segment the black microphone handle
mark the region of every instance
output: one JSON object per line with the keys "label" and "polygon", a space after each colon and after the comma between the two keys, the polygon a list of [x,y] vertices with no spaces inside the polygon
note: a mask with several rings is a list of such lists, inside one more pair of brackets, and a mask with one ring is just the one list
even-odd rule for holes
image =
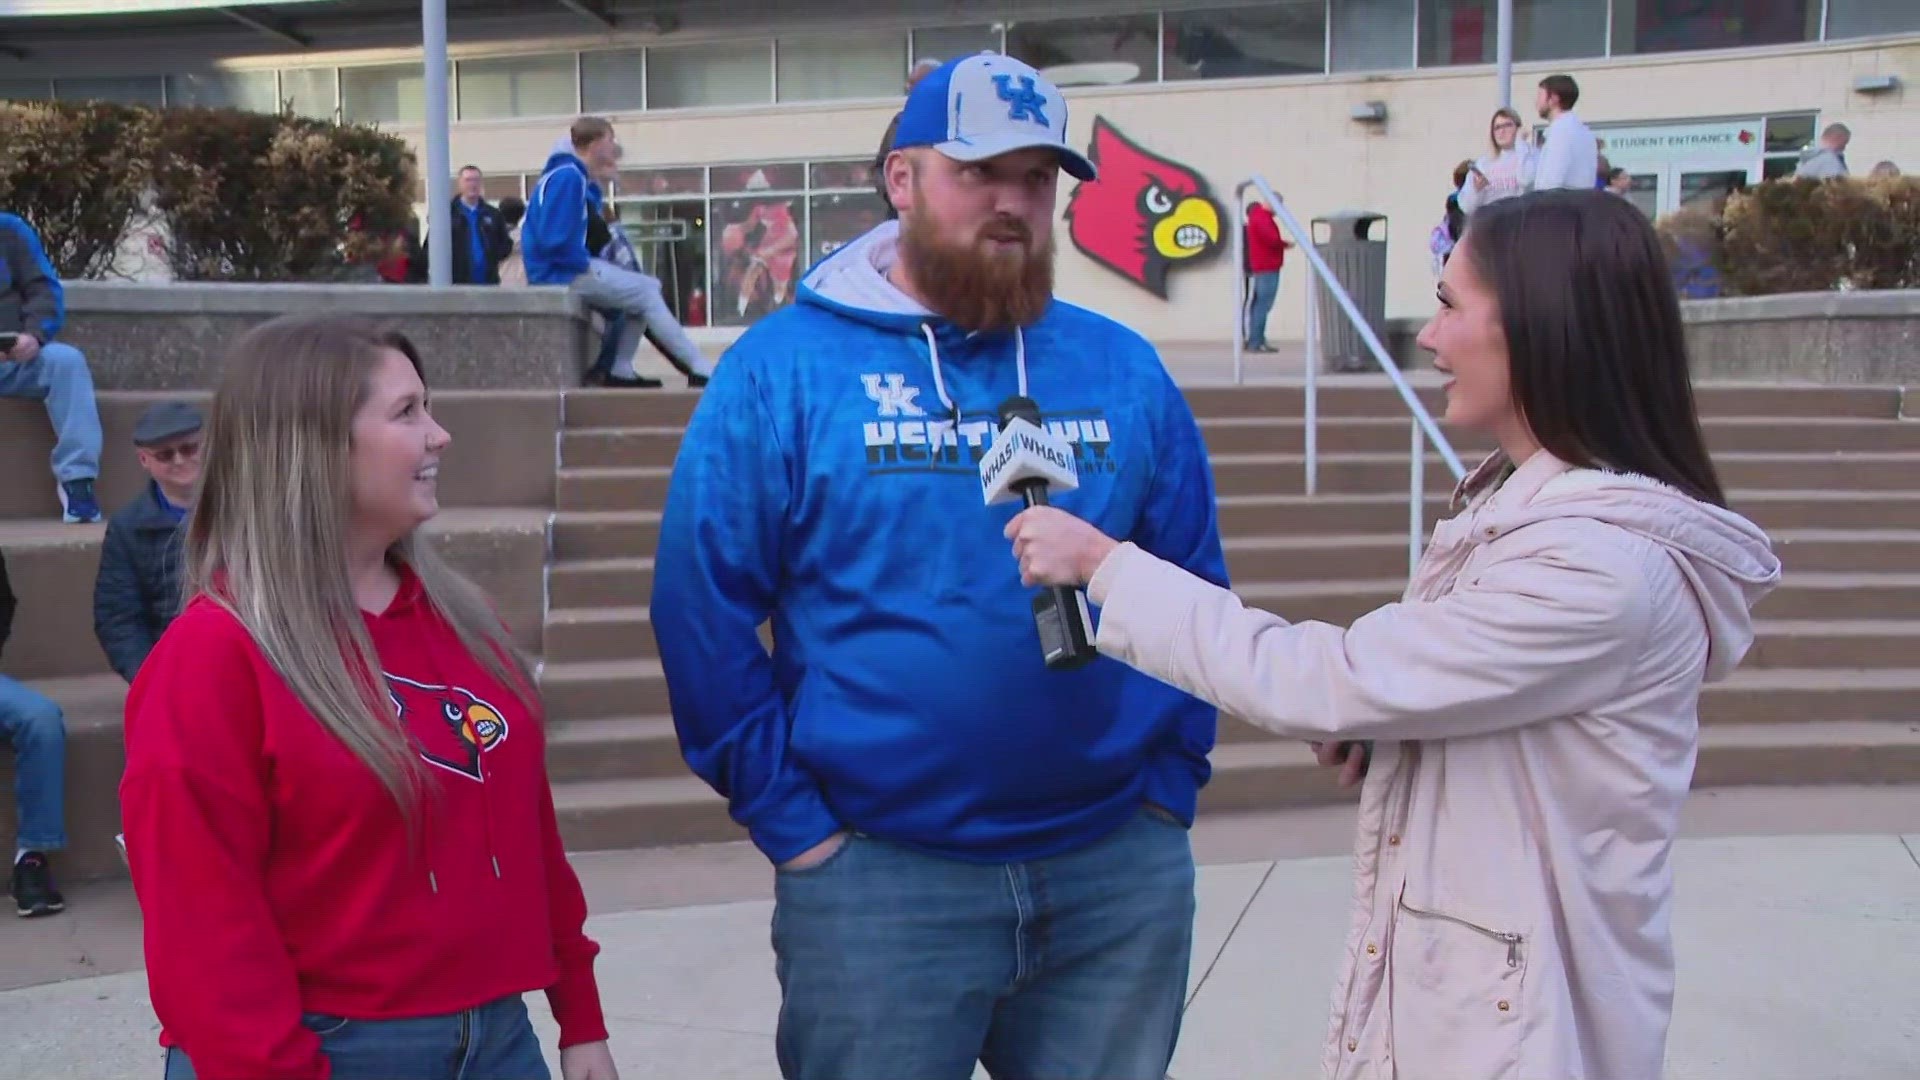
{"label": "black microphone handle", "polygon": [[[1047,667],[1057,670],[1070,670],[1085,665],[1097,656],[1092,630],[1079,590],[1065,586],[1049,586],[1033,598],[1032,608]],[[1049,506],[1045,481],[1030,480],[1016,486],[1028,507]]]}

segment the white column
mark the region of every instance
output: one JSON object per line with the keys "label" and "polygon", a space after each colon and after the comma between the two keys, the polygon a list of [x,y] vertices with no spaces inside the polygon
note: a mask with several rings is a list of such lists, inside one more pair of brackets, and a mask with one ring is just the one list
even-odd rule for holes
{"label": "white column", "polygon": [[428,252],[429,282],[434,288],[451,285],[451,191],[449,131],[449,66],[447,48],[446,0],[422,0],[422,23],[424,48],[426,112],[426,178],[428,209]]}
{"label": "white column", "polygon": [[1497,32],[1496,44],[1498,91],[1497,98],[1501,108],[1512,108],[1512,84],[1513,0],[1499,0],[1497,11]]}

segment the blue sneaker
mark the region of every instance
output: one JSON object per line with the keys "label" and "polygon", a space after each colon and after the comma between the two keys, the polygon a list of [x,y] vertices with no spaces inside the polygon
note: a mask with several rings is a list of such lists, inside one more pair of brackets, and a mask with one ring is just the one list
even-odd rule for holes
{"label": "blue sneaker", "polygon": [[94,479],[84,478],[62,482],[59,486],[59,493],[63,511],[63,520],[67,523],[92,523],[100,521],[102,516],[94,491]]}

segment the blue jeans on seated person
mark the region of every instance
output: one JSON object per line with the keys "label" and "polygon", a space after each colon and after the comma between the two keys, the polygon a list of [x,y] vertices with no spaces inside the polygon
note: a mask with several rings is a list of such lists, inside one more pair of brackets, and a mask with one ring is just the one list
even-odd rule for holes
{"label": "blue jeans on seated person", "polygon": [[14,783],[18,815],[16,847],[46,853],[66,847],[64,824],[65,730],[62,710],[55,702],[16,680],[0,674],[0,744],[11,745],[16,755]]}
{"label": "blue jeans on seated person", "polygon": [[[457,1014],[414,1019],[357,1021],[318,1014],[303,1015],[302,1023],[321,1036],[323,1052],[330,1063],[332,1080],[551,1080],[522,996],[516,994]],[[175,1047],[168,1050],[163,1080],[198,1080],[186,1055]]]}
{"label": "blue jeans on seated person", "polygon": [[1185,827],[1160,810],[1143,809],[1116,832],[1082,849],[1051,858],[1009,865],[964,864],[856,833],[817,867],[777,874],[772,934],[783,998],[775,1046],[785,1080],[969,1080],[977,1060],[997,1080],[1163,1080],[1177,1040],[1186,994],[1195,904],[1193,859]]}
{"label": "blue jeans on seated person", "polygon": [[572,288],[591,307],[604,313],[615,310],[625,315],[617,334],[610,326],[606,336],[619,342],[617,356],[634,356],[643,337],[651,341],[676,368],[686,375],[710,375],[713,368],[673,314],[665,299],[660,280],[597,258],[590,261],[589,269],[573,281]]}
{"label": "blue jeans on seated person", "polygon": [[56,438],[51,464],[56,479],[62,482],[97,478],[102,442],[102,432],[95,397],[93,381],[82,352],[58,341],[45,344],[34,360],[24,363],[0,359],[0,397],[28,398],[46,403]]}

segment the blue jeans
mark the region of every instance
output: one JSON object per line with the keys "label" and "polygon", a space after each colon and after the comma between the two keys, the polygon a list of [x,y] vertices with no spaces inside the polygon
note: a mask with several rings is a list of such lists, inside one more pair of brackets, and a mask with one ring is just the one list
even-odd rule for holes
{"label": "blue jeans", "polygon": [[16,755],[14,786],[18,811],[17,847],[47,852],[65,848],[64,811],[65,730],[62,711],[55,702],[17,681],[0,674],[0,742],[12,746]]}
{"label": "blue jeans", "polygon": [[35,359],[24,364],[0,359],[0,397],[28,398],[46,403],[56,436],[51,465],[57,481],[97,478],[102,436],[92,378],[82,352],[68,345],[54,341],[43,346]]}
{"label": "blue jeans", "polygon": [[[320,1035],[333,1080],[551,1080],[522,996],[514,995],[456,1014],[416,1019],[359,1021],[317,1014],[303,1015],[302,1023]],[[167,1054],[163,1080],[196,1080],[196,1073],[184,1053],[173,1047]]]}
{"label": "blue jeans", "polygon": [[1277,295],[1280,277],[1280,271],[1249,274],[1250,288],[1247,303],[1247,315],[1243,338],[1248,346],[1264,347],[1268,345],[1266,337],[1266,324]]}
{"label": "blue jeans", "polygon": [[1078,851],[1025,864],[977,865],[942,859],[857,833],[818,867],[778,873],[772,933],[783,997],[776,1043],[780,1068],[786,1080],[968,1080],[978,1060],[996,1080],[1163,1080],[1177,1040],[1185,1000],[1195,904],[1193,860],[1185,828],[1161,811],[1143,809],[1116,832]]}

